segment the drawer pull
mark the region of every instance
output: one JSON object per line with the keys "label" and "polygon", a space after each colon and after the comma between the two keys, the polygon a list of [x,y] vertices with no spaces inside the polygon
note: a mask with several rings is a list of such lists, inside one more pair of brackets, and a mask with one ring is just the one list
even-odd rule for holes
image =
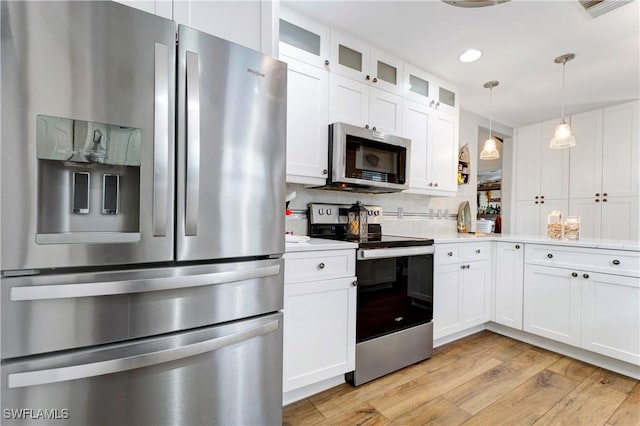
{"label": "drawer pull", "polygon": [[325,268],[325,264],[324,263],[320,263],[318,266],[319,269],[323,269]]}
{"label": "drawer pull", "polygon": [[477,254],[480,254],[481,252],[480,248],[479,250],[478,248],[476,251]]}
{"label": "drawer pull", "polygon": [[549,253],[548,252],[547,256],[549,259],[553,258],[553,254]]}
{"label": "drawer pull", "polygon": [[357,287],[358,283],[357,280],[353,280],[355,281],[351,281],[353,282],[351,283],[353,287]]}
{"label": "drawer pull", "polygon": [[453,252],[449,252],[448,251],[447,256],[452,257],[453,256]]}
{"label": "drawer pull", "polygon": [[620,265],[621,262],[618,260],[616,259],[612,261],[612,264],[615,265]]}
{"label": "drawer pull", "polygon": [[585,273],[584,275],[583,273],[583,278],[586,279],[590,278],[589,277],[589,275]]}
{"label": "drawer pull", "polygon": [[575,278],[578,277],[578,273],[574,272],[570,275]]}
{"label": "drawer pull", "polygon": [[515,245],[515,249],[520,249],[520,245]]}

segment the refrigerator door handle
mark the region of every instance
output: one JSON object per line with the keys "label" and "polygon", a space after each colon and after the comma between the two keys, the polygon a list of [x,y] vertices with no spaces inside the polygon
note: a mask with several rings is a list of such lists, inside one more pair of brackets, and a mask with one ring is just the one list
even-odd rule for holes
{"label": "refrigerator door handle", "polygon": [[94,282],[88,283],[30,286],[18,286],[10,288],[10,301],[29,301],[102,296],[115,295],[177,289],[205,286],[274,276],[280,274],[280,265],[270,265],[247,270],[240,270],[191,275],[121,281]]}
{"label": "refrigerator door handle", "polygon": [[155,67],[154,96],[154,133],[153,188],[153,201],[152,228],[154,236],[166,236],[168,204],[169,148],[169,106],[170,102],[169,91],[169,53],[168,46],[160,43],[155,43]]}
{"label": "refrigerator door handle", "polygon": [[92,377],[132,370],[160,364],[191,357],[216,350],[276,331],[280,325],[277,319],[245,331],[175,348],[115,359],[52,369],[39,370],[8,374],[8,388],[14,388],[34,386]]}
{"label": "refrigerator door handle", "polygon": [[199,203],[200,159],[200,96],[199,65],[198,54],[187,50],[186,55],[186,113],[187,139],[186,190],[185,223],[185,234],[188,236],[197,236]]}

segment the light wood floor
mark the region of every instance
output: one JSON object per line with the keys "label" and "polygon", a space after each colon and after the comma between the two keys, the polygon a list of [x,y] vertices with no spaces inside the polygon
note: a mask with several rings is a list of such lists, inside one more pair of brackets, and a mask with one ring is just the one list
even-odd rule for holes
{"label": "light wood floor", "polygon": [[356,388],[344,384],[284,407],[284,425],[460,425],[619,425],[640,426],[640,383],[636,380],[574,360],[488,331],[484,331],[436,349],[432,358],[401,370]]}

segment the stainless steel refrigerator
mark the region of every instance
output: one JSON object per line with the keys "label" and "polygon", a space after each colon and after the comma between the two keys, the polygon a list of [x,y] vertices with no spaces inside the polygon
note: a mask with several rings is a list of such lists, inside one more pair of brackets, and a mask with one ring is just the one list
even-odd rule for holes
{"label": "stainless steel refrigerator", "polygon": [[283,260],[284,240],[286,65],[260,53],[113,2],[2,2],[1,256],[2,424],[281,424]]}

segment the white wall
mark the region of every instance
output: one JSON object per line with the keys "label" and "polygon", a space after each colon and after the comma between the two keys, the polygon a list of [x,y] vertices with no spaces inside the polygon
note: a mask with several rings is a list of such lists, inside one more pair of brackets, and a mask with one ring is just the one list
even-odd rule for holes
{"label": "white wall", "polygon": [[[289,208],[293,210],[306,210],[308,202],[319,202],[351,204],[359,200],[366,204],[382,205],[385,215],[383,222],[383,233],[390,234],[427,237],[457,232],[455,215],[461,202],[469,201],[473,220],[471,229],[475,231],[475,213],[477,209],[477,187],[478,141],[479,128],[488,128],[488,119],[462,109],[460,113],[459,147],[468,144],[471,161],[469,184],[458,186],[458,193],[456,197],[437,197],[402,193],[386,194],[371,194],[353,193],[329,190],[307,189],[302,185],[294,184],[287,184],[287,192],[296,191],[297,196],[290,204]],[[504,172],[511,169],[512,160],[512,145],[511,138],[505,138],[503,166],[503,179],[510,179],[510,170],[506,177]],[[298,235],[307,235],[306,219],[300,219],[295,217],[287,219],[287,229]],[[503,136],[512,135],[512,128],[493,122],[492,127]],[[400,206],[403,210],[403,220],[392,215]],[[436,216],[439,209],[441,218],[426,218],[429,212]],[[503,190],[503,194],[509,194],[510,186],[508,190]],[[442,218],[447,212],[450,217]],[[420,215],[412,217],[412,213]],[[509,205],[503,202],[503,206]]]}

